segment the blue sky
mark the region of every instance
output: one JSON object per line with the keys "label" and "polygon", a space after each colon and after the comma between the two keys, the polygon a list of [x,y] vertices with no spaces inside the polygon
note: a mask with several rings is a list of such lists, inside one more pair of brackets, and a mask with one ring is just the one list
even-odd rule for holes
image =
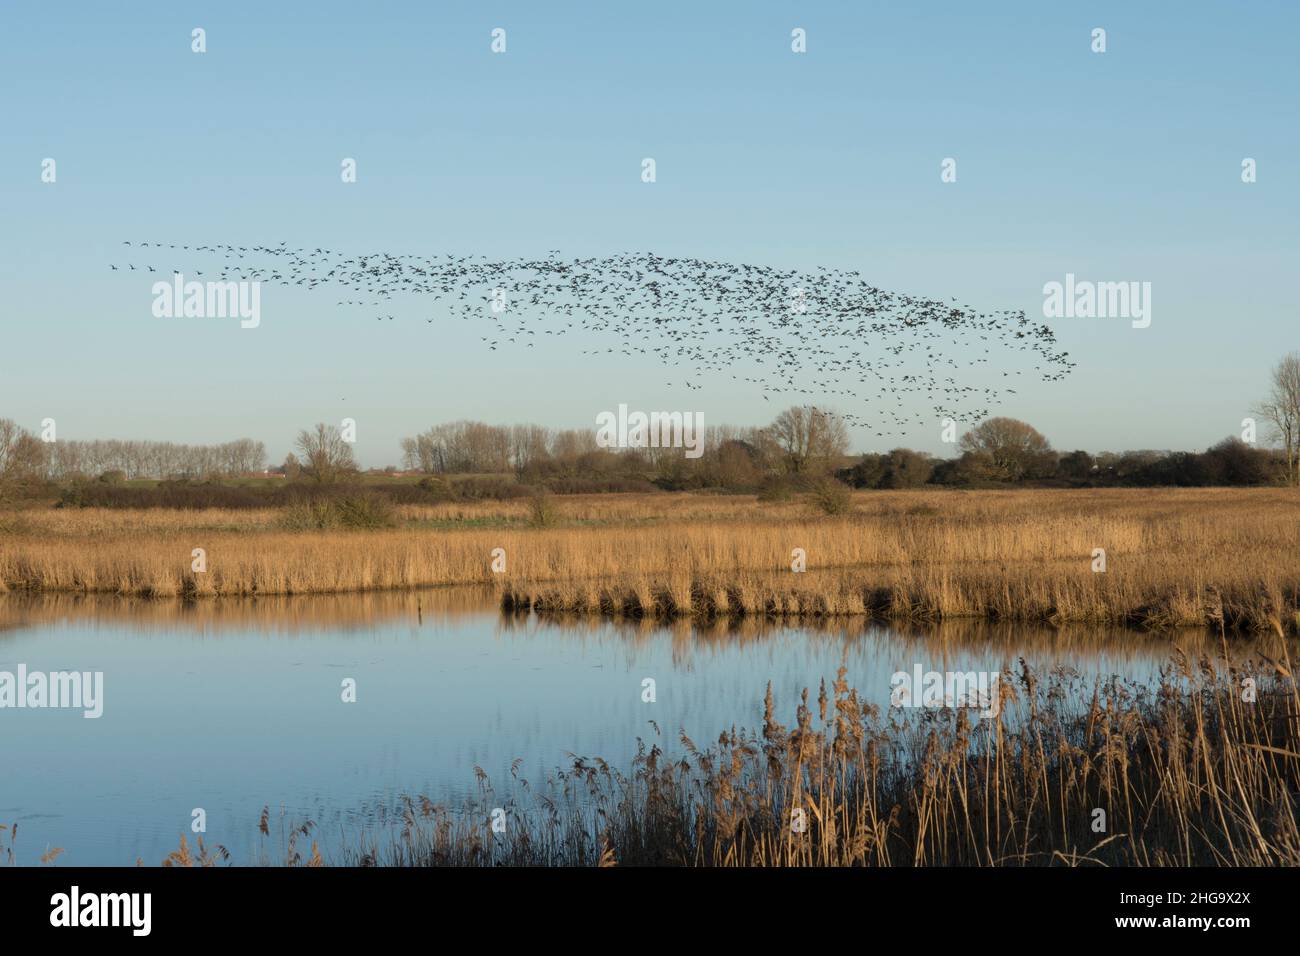
{"label": "blue sky", "polygon": [[[1033,422],[1061,449],[1201,448],[1238,429],[1274,361],[1300,344],[1296,297],[1300,72],[1294,52],[1300,7],[1283,3],[575,3],[51,4],[10,0],[0,14],[0,87],[5,90],[0,156],[0,413],[34,429],[53,416],[62,438],[261,439],[279,461],[300,426],[355,417],[358,455],[367,466],[398,461],[398,438],[454,418],[584,427],[623,401],[634,408],[702,410],[708,423],[765,424],[774,410],[754,389],[720,375],[692,393],[668,386],[661,365],[643,357],[593,360],[576,340],[526,353],[485,350],[477,323],[378,322],[335,306],[336,297],[263,287],[262,326],[153,318],[149,280],[110,272],[126,240],[307,246],[366,253],[600,256],[629,249],[794,268],[854,268],[882,288],[1042,316],[1042,283],[1065,276],[1152,282],[1153,325],[1136,331],[1125,320],[1052,320],[1078,368],[1063,382],[1028,385],[997,411]],[[903,444],[943,454],[939,423],[882,440],[856,432],[856,451]],[[939,182],[942,158],[958,159],[958,182]],[[340,182],[342,158],[358,160],[358,183]],[[807,30],[808,53],[790,52],[791,28]],[[1240,182],[1242,158],[1257,159],[1258,183]],[[191,28],[206,29],[208,53],[190,52]],[[507,30],[508,52],[490,53],[492,28]],[[1092,28],[1107,29],[1107,53],[1090,52]],[[659,181],[641,183],[640,162],[655,157]],[[57,183],[40,182],[43,158],[57,160]]]}

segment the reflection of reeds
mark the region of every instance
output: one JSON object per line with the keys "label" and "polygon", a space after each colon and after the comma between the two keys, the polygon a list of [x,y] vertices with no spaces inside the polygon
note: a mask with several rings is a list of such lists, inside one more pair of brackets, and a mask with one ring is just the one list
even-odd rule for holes
{"label": "reflection of reeds", "polygon": [[[13,591],[0,595],[0,641],[6,631],[73,624],[96,628],[117,626],[138,634],[190,633],[207,636],[361,630],[371,634],[385,626],[399,630],[413,626],[477,626],[530,639],[538,629],[554,640],[614,639],[630,643],[652,642],[665,634],[685,646],[735,646],[766,641],[788,632],[792,622],[765,616],[697,618],[604,617],[560,612],[532,617],[500,614],[496,592],[490,587],[444,587],[407,592],[397,591],[234,597],[216,601],[147,598],[98,593]],[[1129,655],[1134,652],[1163,656],[1168,640],[1156,634],[1145,641],[1134,631],[1101,625],[1033,626],[1013,621],[958,617],[937,622],[898,620],[883,626],[869,617],[823,617],[798,620],[797,630],[812,640],[824,637],[836,642],[889,637],[984,649],[1008,649],[1014,658],[1026,647],[1039,645],[1086,654]],[[1182,632],[1180,642],[1198,648],[1218,638],[1207,631]]]}
{"label": "reflection of reeds", "polygon": [[[823,616],[873,614],[903,620],[931,620],[962,616],[1056,622],[1137,623],[1152,627],[1207,625],[1229,629],[1295,629],[1300,608],[1300,525],[1292,492],[1281,489],[858,493],[848,515],[820,516],[809,501],[768,504],[749,497],[666,495],[556,499],[553,523],[529,528],[526,502],[399,508],[405,527],[392,530],[287,533],[275,528],[275,513],[26,511],[21,528],[0,538],[0,582],[11,589],[104,592],[160,597],[321,593],[473,583],[495,585],[508,608],[662,616]],[[195,546],[206,549],[209,571],[192,574],[189,555]],[[789,570],[795,547],[808,555],[805,574]],[[1093,550],[1106,549],[1106,573],[1093,573]],[[494,575],[491,554],[504,548],[507,571]]]}
{"label": "reflection of reeds", "polygon": [[58,625],[70,621],[86,626],[100,627],[117,625],[138,633],[158,631],[169,633],[185,632],[218,635],[225,631],[237,633],[294,633],[302,631],[373,630],[376,624],[426,621],[430,626],[473,617],[499,623],[499,615],[491,588],[449,587],[414,592],[388,591],[299,595],[268,595],[211,601],[176,599],[167,600],[102,593],[15,591],[0,595],[0,640],[8,629]]}
{"label": "reflection of reeds", "polygon": [[[1243,700],[1244,671],[1207,658],[1192,663],[1180,654],[1158,690],[1107,683],[1090,689],[1063,675],[1042,679],[1027,670],[1002,685],[1003,711],[986,721],[963,709],[881,713],[839,679],[811,701],[806,690],[791,728],[777,723],[769,690],[762,732],[725,732],[716,745],[701,749],[682,734],[680,756],[669,758],[657,742],[642,746],[630,769],[619,772],[598,759],[577,758],[533,798],[522,780],[516,785],[531,805],[496,797],[480,772],[482,803],[473,813],[453,812],[424,798],[404,800],[401,825],[393,840],[364,839],[341,860],[353,865],[593,865],[826,866],[1041,865],[1260,866],[1300,864],[1296,801],[1300,786],[1300,698],[1287,661],[1260,671],[1258,700]],[[505,833],[492,832],[492,807],[505,809]]]}

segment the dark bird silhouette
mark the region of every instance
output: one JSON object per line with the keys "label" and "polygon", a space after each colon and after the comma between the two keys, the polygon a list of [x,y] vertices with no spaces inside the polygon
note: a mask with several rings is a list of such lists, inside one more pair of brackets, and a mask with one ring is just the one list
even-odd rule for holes
{"label": "dark bird silhouette", "polygon": [[480,255],[418,256],[381,252],[350,256],[322,247],[293,248],[284,242],[272,245],[203,244],[192,251],[216,258],[221,279],[265,282],[311,291],[326,287],[340,308],[385,308],[373,318],[393,322],[402,314],[433,324],[448,319],[491,322],[493,335],[481,337],[490,352],[507,345],[535,348],[539,328],[552,344],[567,334],[583,334],[583,355],[650,357],[689,374],[682,384],[692,392],[721,376],[753,386],[766,402],[773,396],[850,408],[841,417],[883,436],[946,417],[970,422],[986,416],[1025,371],[1012,365],[1023,360],[1043,382],[1060,381],[1074,366],[1047,325],[1032,323],[1021,310],[980,311],[970,306],[880,289],[862,278],[860,272],[817,266],[811,271],[643,253],[564,259],[556,248],[543,257],[490,260]]}

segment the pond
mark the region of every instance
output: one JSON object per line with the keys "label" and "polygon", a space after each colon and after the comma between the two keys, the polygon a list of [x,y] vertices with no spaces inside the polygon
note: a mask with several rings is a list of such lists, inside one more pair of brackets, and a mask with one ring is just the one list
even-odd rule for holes
{"label": "pond", "polygon": [[[59,862],[76,865],[157,865],[189,833],[193,810],[203,808],[209,841],[224,844],[237,864],[254,862],[263,843],[256,826],[263,807],[291,822],[315,821],[326,858],[365,828],[379,827],[404,793],[458,806],[478,798],[477,767],[504,790],[512,772],[536,784],[576,753],[626,768],[640,738],[659,741],[671,755],[683,730],[702,747],[730,727],[760,727],[766,684],[771,681],[779,720],[792,725],[800,690],[831,682],[843,662],[849,684],[882,708],[890,703],[891,675],[902,670],[1015,672],[1020,657],[1036,669],[1073,668],[1086,681],[1115,674],[1149,685],[1171,658],[1172,639],[1117,630],[1053,630],[969,623],[905,630],[857,619],[806,626],[751,621],[704,625],[505,616],[487,592],[450,590],[341,596],[166,602],[99,596],[0,595],[0,672],[103,672],[102,716],[86,720],[81,709],[0,708],[0,825],[17,823],[16,862],[32,865],[48,848],[63,848]],[[1181,636],[1183,646],[1206,638]]]}

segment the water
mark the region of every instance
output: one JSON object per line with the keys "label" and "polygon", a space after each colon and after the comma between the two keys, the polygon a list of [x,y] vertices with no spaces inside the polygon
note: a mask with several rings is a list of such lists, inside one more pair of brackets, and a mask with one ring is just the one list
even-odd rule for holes
{"label": "water", "polygon": [[[771,680],[779,719],[791,725],[800,689],[831,681],[843,660],[850,685],[881,706],[888,704],[891,674],[921,664],[927,670],[1008,670],[1022,656],[1035,668],[1072,667],[1085,676],[1119,675],[1150,684],[1170,657],[1170,641],[1126,631],[1061,631],[966,625],[909,633],[856,621],[811,628],[747,623],[707,628],[504,617],[484,593],[460,590],[404,594],[177,603],[98,597],[0,597],[0,671],[103,671],[104,715],[86,720],[80,711],[0,709],[0,824],[19,823],[16,860],[31,865],[49,847],[63,847],[60,863],[86,865],[158,864],[188,831],[194,807],[206,810],[208,839],[228,847],[235,863],[252,863],[267,845],[256,830],[263,806],[290,821],[315,820],[326,857],[379,820],[404,792],[459,806],[477,798],[476,765],[503,792],[519,757],[518,775],[537,784],[575,753],[626,766],[639,737],[653,740],[655,720],[671,753],[681,729],[702,747],[730,726],[759,727],[765,686]],[[344,678],[356,680],[357,702],[341,701]],[[655,680],[656,702],[642,702],[645,678]]]}

